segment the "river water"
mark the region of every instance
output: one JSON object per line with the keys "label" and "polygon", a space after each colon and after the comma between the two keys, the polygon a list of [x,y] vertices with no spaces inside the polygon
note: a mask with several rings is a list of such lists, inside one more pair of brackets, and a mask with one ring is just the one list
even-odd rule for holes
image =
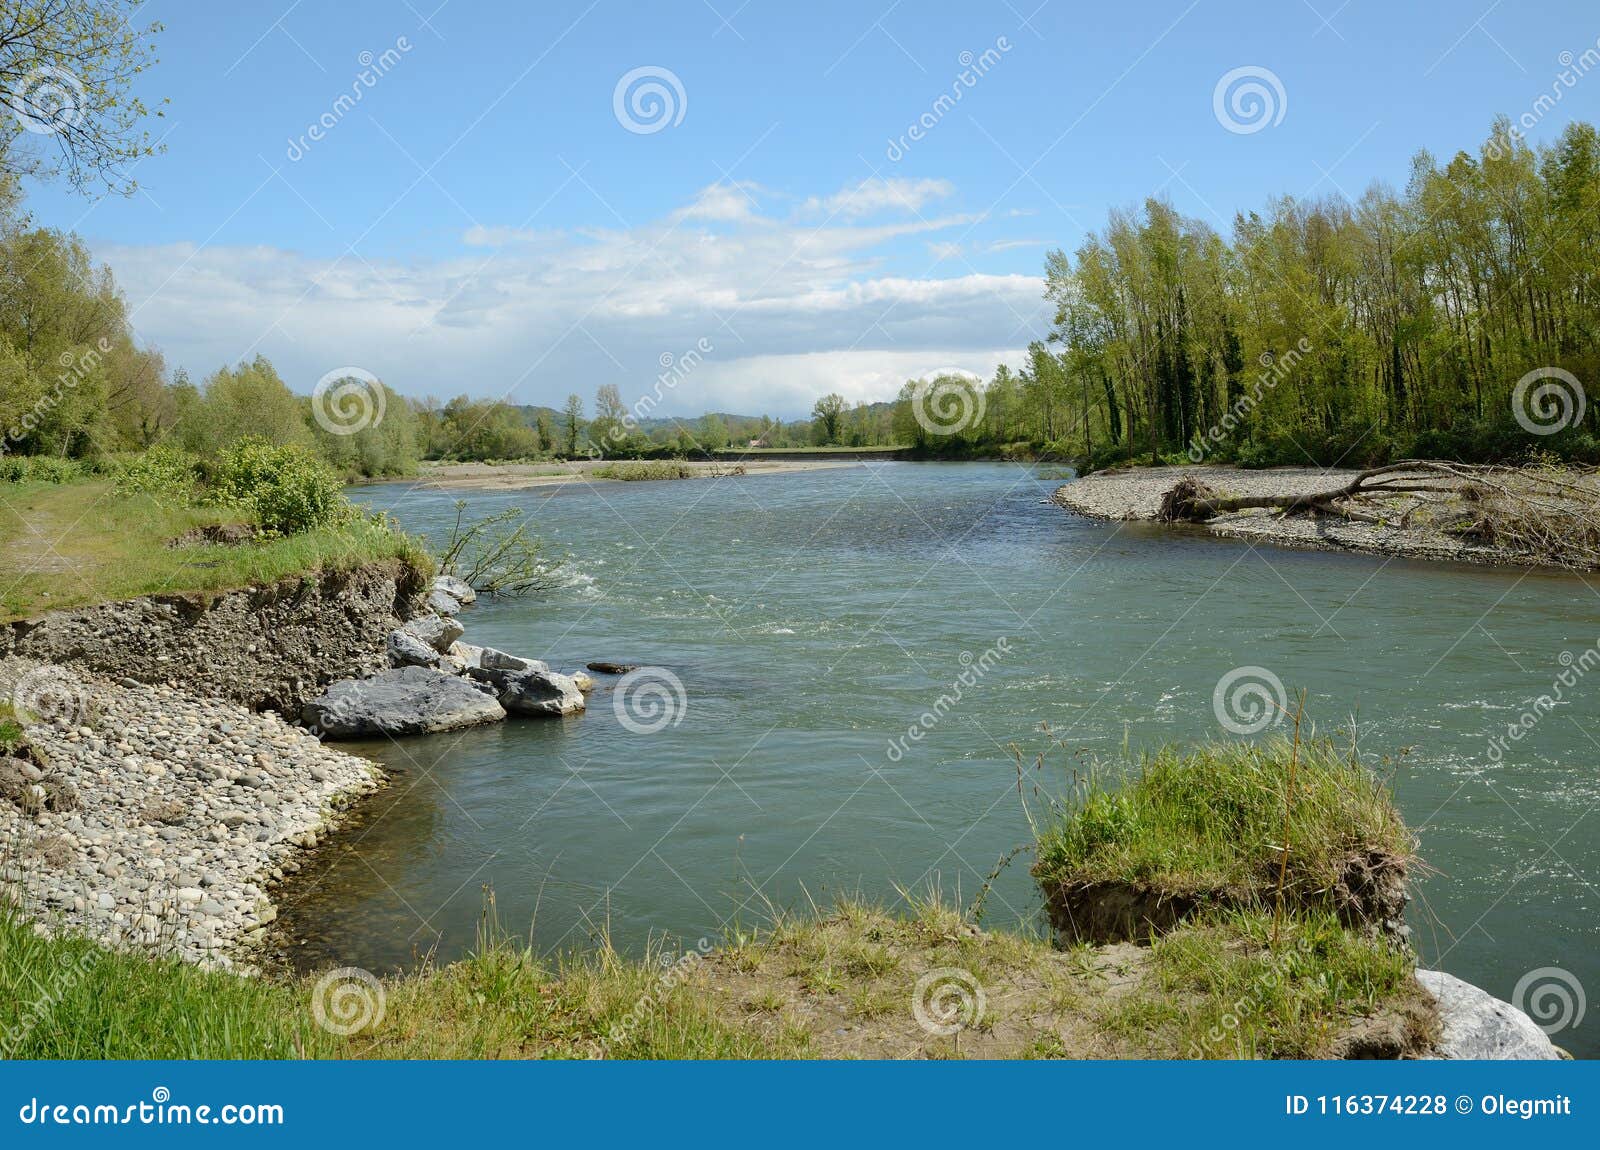
{"label": "river water", "polygon": [[[1213,691],[1228,672],[1308,692],[1307,713],[1322,732],[1356,733],[1369,762],[1389,771],[1428,865],[1409,915],[1423,960],[1535,1008],[1552,1008],[1563,985],[1600,989],[1600,723],[1597,667],[1518,739],[1492,743],[1600,639],[1600,579],[1253,547],[1144,526],[1090,523],[1045,502],[1059,482],[1023,465],[891,463],[757,477],[466,493],[471,516],[516,505],[572,563],[568,585],[539,599],[484,601],[464,614],[469,639],[573,669],[600,658],[668,670],[623,697],[605,675],[581,718],[509,723],[418,740],[353,746],[395,772],[395,781],[283,899],[283,921],[305,966],[336,962],[382,970],[455,957],[471,946],[489,888],[501,923],[549,951],[586,946],[602,933],[635,953],[652,937],[692,940],[851,891],[890,903],[930,884],[966,904],[983,889],[985,925],[1043,929],[1025,855],[989,879],[999,859],[1029,840],[1013,747],[1030,759],[1056,741],[1044,779],[1059,789],[1075,759],[1225,735]],[[437,540],[459,494],[390,484],[356,494]],[[1572,1052],[1600,1056],[1600,1019],[1555,1034]]]}

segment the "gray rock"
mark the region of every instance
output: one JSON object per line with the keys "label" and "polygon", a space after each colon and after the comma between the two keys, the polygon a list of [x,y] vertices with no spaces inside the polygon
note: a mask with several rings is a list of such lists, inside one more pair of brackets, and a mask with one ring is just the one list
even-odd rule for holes
{"label": "gray rock", "polygon": [[476,599],[476,592],[467,582],[453,575],[441,574],[434,578],[431,589],[448,595],[464,605],[473,604]]}
{"label": "gray rock", "polygon": [[453,596],[441,590],[435,589],[429,593],[427,600],[428,607],[438,613],[444,615],[452,616],[460,612],[463,607],[462,603]]}
{"label": "gray rock", "polygon": [[570,677],[543,670],[500,671],[478,668],[468,673],[475,678],[492,683],[496,687],[500,704],[509,712],[538,716],[559,716],[583,711],[586,705],[583,695]]}
{"label": "gray rock", "polygon": [[1442,1032],[1435,1054],[1437,1058],[1455,1060],[1489,1059],[1496,1060],[1554,1060],[1560,1057],[1547,1035],[1521,1010],[1446,972],[1418,969],[1416,973],[1418,981],[1438,1002]]}
{"label": "gray rock", "polygon": [[440,654],[447,653],[453,643],[464,634],[464,627],[454,619],[442,614],[425,614],[404,623],[402,630]]}
{"label": "gray rock", "polygon": [[436,666],[441,656],[439,652],[416,635],[404,630],[395,630],[390,633],[386,642],[386,653],[391,667],[410,666]]}
{"label": "gray rock", "polygon": [[428,668],[406,667],[389,670],[367,680],[345,680],[335,684],[322,696],[305,704],[301,719],[331,739],[352,738],[381,734],[397,736],[449,731],[505,718],[503,705],[463,680]]}
{"label": "gray rock", "polygon": [[570,677],[580,692],[587,694],[591,692],[595,685],[594,679],[588,674],[582,671],[572,672]]}

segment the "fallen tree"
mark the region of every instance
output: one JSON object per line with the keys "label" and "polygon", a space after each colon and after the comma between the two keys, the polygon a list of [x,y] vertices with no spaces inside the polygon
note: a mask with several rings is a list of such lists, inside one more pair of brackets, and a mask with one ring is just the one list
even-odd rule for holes
{"label": "fallen tree", "polygon": [[1541,467],[1480,466],[1429,460],[1407,460],[1362,471],[1340,485],[1309,492],[1262,495],[1226,495],[1193,476],[1185,477],[1163,496],[1157,516],[1163,522],[1205,522],[1219,515],[1253,509],[1271,509],[1285,515],[1327,516],[1360,523],[1406,529],[1420,513],[1434,529],[1480,545],[1498,547],[1533,562],[1589,569],[1600,567],[1600,487],[1593,472],[1574,472]]}

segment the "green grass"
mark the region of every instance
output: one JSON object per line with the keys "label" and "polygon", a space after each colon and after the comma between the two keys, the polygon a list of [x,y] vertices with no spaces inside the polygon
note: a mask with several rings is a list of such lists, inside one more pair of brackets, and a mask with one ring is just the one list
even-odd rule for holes
{"label": "green grass", "polygon": [[1225,892],[1240,901],[1271,899],[1278,882],[1287,815],[1288,862],[1283,886],[1287,899],[1307,906],[1335,887],[1351,853],[1376,851],[1405,861],[1415,846],[1383,781],[1326,740],[1300,744],[1297,761],[1289,741],[1275,739],[1260,742],[1212,743],[1189,752],[1167,749],[1145,759],[1126,784],[1112,790],[1099,772],[1089,779],[1077,801],[1040,833],[1035,874],[1041,881],[1080,885],[1104,882],[1140,884],[1171,893]]}
{"label": "green grass", "polygon": [[12,910],[0,907],[0,1056],[19,1059],[276,1058],[332,1056],[338,1049],[331,1036],[317,1027],[294,988],[268,980],[246,979],[220,972],[204,972],[174,960],[108,951],[79,938],[42,939]]}
{"label": "green grass", "polygon": [[1155,941],[1150,949],[1151,973],[1132,993],[1112,1003],[1101,1014],[1101,1024],[1140,1055],[1153,1058],[1300,1059],[1338,1057],[1354,1020],[1382,1020],[1390,1041],[1413,1053],[1435,1028],[1414,976],[1414,959],[1410,951],[1376,934],[1348,930],[1332,913],[1295,914],[1279,925],[1268,911],[1224,912],[1185,926]]}
{"label": "green grass", "polygon": [[105,479],[61,484],[0,484],[0,619],[34,614],[40,611],[155,593],[225,590],[315,571],[345,570],[379,560],[401,560],[430,575],[431,563],[419,542],[369,520],[232,547],[215,545],[170,548],[167,543],[194,527],[240,518],[221,509],[182,506],[148,496],[120,493]]}
{"label": "green grass", "polygon": [[650,481],[690,479],[725,476],[731,474],[743,474],[743,469],[736,466],[695,464],[668,460],[664,461],[620,461],[595,468],[589,473],[595,478],[625,481]]}
{"label": "green grass", "polygon": [[348,1036],[330,1032],[317,1022],[318,977],[247,977],[198,970],[173,959],[107,951],[78,938],[42,939],[12,910],[0,906],[0,1057],[40,1059],[514,1058],[745,1058],[794,1056],[804,1053],[804,1041],[795,1034],[769,1035],[725,1022],[690,977],[666,987],[657,955],[626,962],[608,949],[546,966],[505,939],[482,939],[472,955],[451,966],[383,981],[381,1013],[369,991],[359,988],[344,1001],[355,1013],[340,1015],[335,995],[322,993],[323,1017],[370,1022]]}

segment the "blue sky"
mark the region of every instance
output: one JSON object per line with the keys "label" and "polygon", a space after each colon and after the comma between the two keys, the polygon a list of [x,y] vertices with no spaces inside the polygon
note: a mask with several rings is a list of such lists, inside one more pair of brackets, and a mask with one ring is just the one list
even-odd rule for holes
{"label": "blue sky", "polygon": [[[1477,147],[1497,111],[1521,117],[1600,36],[1600,11],[1590,4],[1308,2],[966,3],[565,2],[151,2],[140,15],[167,24],[144,94],[171,100],[156,127],[168,150],[138,166],[139,195],[90,203],[57,188],[33,188],[29,204],[39,222],[80,231],[123,283],[139,335],[198,376],[260,351],[302,392],[333,367],[363,366],[406,394],[502,396],[540,404],[616,382],[626,399],[650,389],[666,358],[709,347],[661,406],[674,414],[716,409],[798,416],[828,389],[858,400],[890,398],[904,379],[950,368],[985,374],[1049,330],[1040,271],[1048,247],[1073,248],[1112,209],[1157,193],[1225,231],[1234,212],[1281,194],[1359,194],[1374,179],[1403,184],[1412,153]],[[1600,68],[1539,115],[1530,139],[1550,139],[1571,119],[1600,119]],[[1213,101],[1221,78],[1241,67],[1260,75],[1269,114],[1260,126]],[[648,68],[669,101],[664,122],[616,108],[619,80]],[[932,126],[892,148],[919,119]]]}

